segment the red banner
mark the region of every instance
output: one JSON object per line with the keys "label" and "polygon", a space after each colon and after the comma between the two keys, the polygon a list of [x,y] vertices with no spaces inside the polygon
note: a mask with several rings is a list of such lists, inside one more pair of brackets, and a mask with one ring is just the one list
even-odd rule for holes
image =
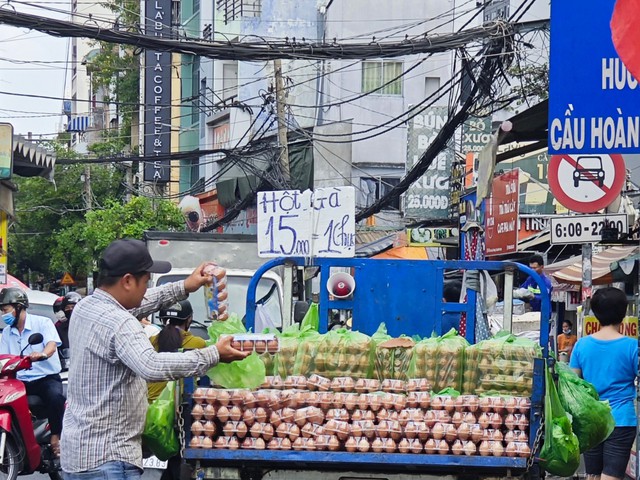
{"label": "red banner", "polygon": [[493,179],[491,196],[487,200],[485,208],[485,231],[486,255],[491,256],[517,252],[518,235],[519,183],[519,170],[515,169]]}

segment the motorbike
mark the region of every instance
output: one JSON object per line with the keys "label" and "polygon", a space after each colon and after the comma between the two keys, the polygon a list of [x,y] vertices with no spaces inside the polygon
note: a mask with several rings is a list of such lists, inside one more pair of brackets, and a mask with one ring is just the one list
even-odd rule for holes
{"label": "motorbike", "polygon": [[[7,354],[0,355],[0,479],[14,480],[20,475],[26,475],[37,472],[46,474],[53,480],[62,480],[61,468],[50,444],[51,434],[46,416],[43,413],[43,402],[39,397],[27,395],[24,383],[17,379],[17,372],[31,368],[33,360],[23,355],[24,349],[19,356]],[[28,345],[36,345],[43,342],[42,333],[33,333],[28,340]]]}

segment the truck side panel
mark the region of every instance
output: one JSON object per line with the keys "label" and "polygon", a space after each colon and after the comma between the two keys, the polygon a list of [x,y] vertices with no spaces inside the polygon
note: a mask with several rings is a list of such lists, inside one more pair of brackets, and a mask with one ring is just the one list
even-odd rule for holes
{"label": "truck side panel", "polygon": [[206,261],[214,260],[219,264],[228,268],[245,269],[255,270],[264,263],[265,259],[259,258],[257,254],[257,242],[255,236],[247,235],[236,235],[184,232],[162,232],[150,231],[145,233],[145,241],[153,259],[170,261],[173,268],[193,268]]}

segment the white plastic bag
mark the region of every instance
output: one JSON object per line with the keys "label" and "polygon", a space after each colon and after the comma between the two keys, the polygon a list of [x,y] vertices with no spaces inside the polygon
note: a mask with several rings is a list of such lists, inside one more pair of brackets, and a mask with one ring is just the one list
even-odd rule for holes
{"label": "white plastic bag", "polygon": [[281,325],[276,325],[276,323],[271,317],[268,310],[264,304],[256,304],[255,321],[255,333],[262,333],[267,327],[272,331]]}

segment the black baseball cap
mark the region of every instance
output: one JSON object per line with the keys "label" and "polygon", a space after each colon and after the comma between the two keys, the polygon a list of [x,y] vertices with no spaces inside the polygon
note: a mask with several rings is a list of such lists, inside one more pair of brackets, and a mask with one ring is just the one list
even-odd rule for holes
{"label": "black baseball cap", "polygon": [[189,319],[193,314],[193,310],[191,304],[188,300],[182,300],[170,306],[159,311],[159,318],[162,320],[178,320],[183,322]]}
{"label": "black baseball cap", "polygon": [[162,261],[153,261],[145,243],[139,240],[131,239],[120,239],[112,242],[104,251],[100,263],[101,274],[108,276],[115,277],[122,276],[128,273],[135,274],[144,272],[155,273],[168,273],[172,268],[170,262]]}

